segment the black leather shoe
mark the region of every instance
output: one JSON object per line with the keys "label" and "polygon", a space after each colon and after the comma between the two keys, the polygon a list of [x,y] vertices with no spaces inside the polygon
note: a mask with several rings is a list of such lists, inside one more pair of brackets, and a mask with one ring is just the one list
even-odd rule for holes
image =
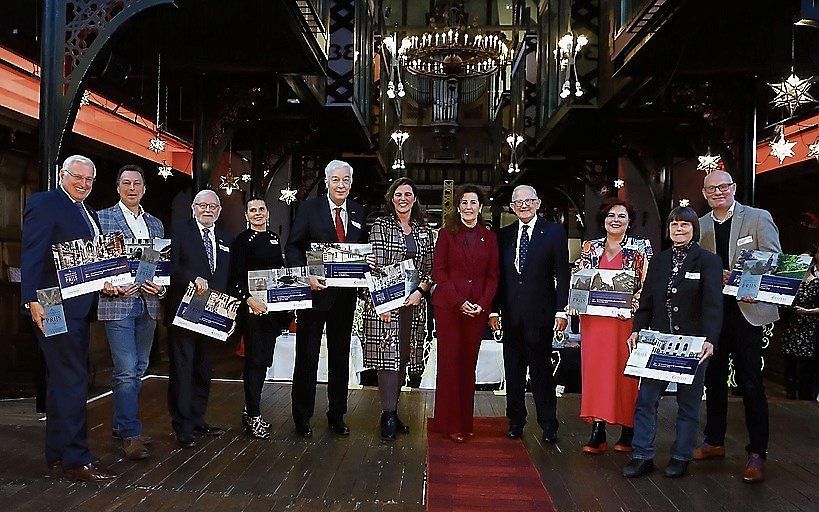
{"label": "black leather shoe", "polygon": [[176,436],[176,440],[179,446],[183,448],[190,448],[194,447],[199,443],[193,435],[188,436],[184,436],[177,434]]}
{"label": "black leather shoe", "polygon": [[76,480],[94,483],[109,480],[116,478],[116,474],[98,467],[93,462],[77,468],[65,469],[62,474],[69,480]]}
{"label": "black leather shoe", "polygon": [[543,444],[555,444],[558,440],[556,431],[546,430],[548,431],[544,431],[541,439]]}
{"label": "black leather shoe", "polygon": [[510,439],[518,439],[522,437],[524,431],[524,427],[519,425],[510,425],[506,435]]}
{"label": "black leather shoe", "polygon": [[307,421],[295,422],[295,428],[298,435],[304,438],[311,438],[313,434],[310,424]]}
{"label": "black leather shoe", "polygon": [[686,473],[688,465],[688,461],[674,458],[671,458],[666,468],[664,473],[666,477],[673,478],[677,478],[682,477]]}
{"label": "black leather shoe", "polygon": [[341,418],[336,420],[328,420],[328,426],[331,432],[343,436],[347,436],[351,433],[349,428]]}
{"label": "black leather shoe", "polygon": [[409,426],[402,422],[396,411],[395,420],[396,418],[396,429],[397,433],[405,434],[409,434],[410,430]]}
{"label": "black leather shoe", "polygon": [[623,476],[627,478],[635,478],[652,472],[654,468],[653,459],[646,459],[632,458],[622,471]]}
{"label": "black leather shoe", "polygon": [[396,439],[397,427],[397,415],[395,411],[382,411],[380,422],[380,434],[382,439],[388,441],[393,441]]}
{"label": "black leather shoe", "polygon": [[208,424],[205,424],[194,427],[194,434],[203,435],[214,437],[218,437],[224,434],[225,430],[220,427],[214,426]]}

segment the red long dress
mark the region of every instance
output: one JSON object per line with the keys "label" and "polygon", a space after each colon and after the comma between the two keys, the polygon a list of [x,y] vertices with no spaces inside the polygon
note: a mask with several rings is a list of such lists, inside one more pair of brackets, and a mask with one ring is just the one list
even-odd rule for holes
{"label": "red long dress", "polygon": [[[632,427],[638,389],[638,379],[623,374],[629,352],[626,342],[632,331],[632,319],[625,321],[615,318],[586,315],[581,315],[581,362],[582,388],[580,417],[590,423],[596,419],[612,424]],[[623,269],[622,251],[610,261],[604,253],[600,258],[599,269]]]}

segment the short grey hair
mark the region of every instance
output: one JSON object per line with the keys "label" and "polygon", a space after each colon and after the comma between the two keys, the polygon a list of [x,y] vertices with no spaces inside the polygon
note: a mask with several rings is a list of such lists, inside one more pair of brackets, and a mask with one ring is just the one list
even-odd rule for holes
{"label": "short grey hair", "polygon": [[351,180],[353,177],[353,170],[352,166],[348,163],[344,161],[340,160],[336,160],[334,159],[329,162],[325,168],[325,179],[329,179],[330,174],[333,170],[341,167],[345,167],[349,170]]}
{"label": "short grey hair", "polygon": [[196,194],[193,200],[194,204],[199,202],[205,195],[212,194],[216,198],[216,202],[220,205],[222,204],[218,195],[215,191],[208,189],[203,189]]}
{"label": "short grey hair", "polygon": [[514,197],[517,192],[521,190],[529,190],[536,200],[538,197],[537,190],[536,192],[535,188],[529,185],[517,185],[513,190],[511,197]]}
{"label": "short grey hair", "polygon": [[94,176],[96,175],[96,169],[95,165],[92,160],[84,156],[80,155],[72,155],[65,159],[61,167],[61,171],[68,170],[73,164],[78,163],[88,166],[92,169]]}

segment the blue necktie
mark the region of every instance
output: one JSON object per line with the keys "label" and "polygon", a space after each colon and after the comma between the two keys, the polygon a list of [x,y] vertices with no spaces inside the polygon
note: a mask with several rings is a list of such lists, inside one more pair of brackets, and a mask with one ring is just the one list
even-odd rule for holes
{"label": "blue necktie", "polygon": [[88,216],[88,215],[82,203],[83,202],[75,202],[74,204],[78,209],[90,232],[90,236],[95,236],[95,231],[92,223]]}
{"label": "blue necktie", "polygon": [[203,228],[203,240],[205,248],[209,263],[209,266],[212,273],[215,271],[215,267],[213,247],[209,235],[210,231],[209,228]]}
{"label": "blue necktie", "polygon": [[521,273],[524,267],[530,240],[528,232],[529,225],[523,225],[522,229],[523,229],[520,240],[519,247],[519,256],[518,260],[519,264],[518,266]]}

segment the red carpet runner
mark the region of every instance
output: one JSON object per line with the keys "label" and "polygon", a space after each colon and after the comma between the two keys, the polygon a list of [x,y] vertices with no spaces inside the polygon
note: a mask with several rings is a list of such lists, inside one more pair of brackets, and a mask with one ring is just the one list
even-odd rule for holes
{"label": "red carpet runner", "polygon": [[546,489],[543,485],[538,472],[532,463],[525,445],[520,441],[506,439],[507,419],[500,417],[481,417],[474,420],[475,435],[465,443],[455,443],[441,435],[430,431],[428,424],[427,479],[426,499],[428,512],[481,511],[501,511],[505,512],[528,511],[548,512],[556,510]]}

